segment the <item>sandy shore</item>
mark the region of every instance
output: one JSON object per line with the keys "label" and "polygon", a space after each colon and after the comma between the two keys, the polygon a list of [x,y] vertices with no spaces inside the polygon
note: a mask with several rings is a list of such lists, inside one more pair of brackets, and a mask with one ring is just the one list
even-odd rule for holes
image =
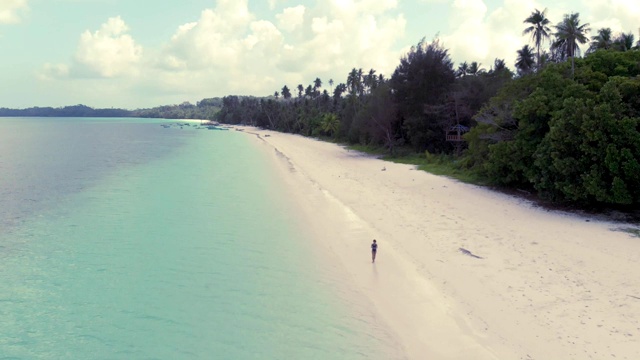
{"label": "sandy shore", "polygon": [[[244,127],[245,132],[268,151],[291,189],[293,198],[324,251],[339,267],[355,293],[371,305],[376,323],[382,324],[396,340],[404,357],[411,359],[640,359],[640,240],[616,229],[622,225],[538,208],[523,200],[415,170],[413,166],[389,163],[332,144],[298,136]],[[376,264],[371,263],[369,245],[374,237],[380,243]]]}

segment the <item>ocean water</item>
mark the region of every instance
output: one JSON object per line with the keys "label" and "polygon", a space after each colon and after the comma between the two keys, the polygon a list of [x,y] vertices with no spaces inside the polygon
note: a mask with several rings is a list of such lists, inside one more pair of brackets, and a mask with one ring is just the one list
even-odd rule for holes
{"label": "ocean water", "polygon": [[264,154],[245,134],[235,131],[195,130],[195,124],[179,126],[164,120],[126,119],[0,118],[0,359],[389,359],[397,352],[353,312],[353,306],[344,303],[322,271],[322,261],[315,256],[303,228],[290,219],[295,211],[283,198],[286,192]]}

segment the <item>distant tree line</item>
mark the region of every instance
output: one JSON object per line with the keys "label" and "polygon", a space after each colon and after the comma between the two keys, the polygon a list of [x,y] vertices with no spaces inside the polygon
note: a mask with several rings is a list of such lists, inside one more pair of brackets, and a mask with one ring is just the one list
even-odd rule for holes
{"label": "distant tree line", "polygon": [[[422,40],[402,57],[391,77],[387,78],[373,70],[352,69],[344,82],[336,84],[330,79],[328,89],[318,77],[308,86],[300,84],[292,89],[285,85],[271,96],[262,98],[230,96],[222,98],[222,107],[215,118],[222,123],[251,125],[309,136],[320,136],[343,142],[383,147],[393,154],[405,152],[452,154],[460,152],[460,144],[447,141],[446,133],[454,129],[466,131],[463,152],[452,160],[454,166],[478,173],[497,185],[527,189],[553,201],[587,206],[597,204],[640,205],[640,50],[631,33],[613,36],[610,29],[602,29],[592,38],[584,58],[580,57],[580,46],[588,42],[589,24],[581,24],[578,13],[567,14],[553,27],[545,11],[535,10],[525,21],[524,35],[530,35],[535,47],[527,45],[518,50],[514,73],[500,59],[496,59],[488,71],[476,62],[464,62],[455,68],[448,51],[437,39],[429,43]],[[549,51],[542,49],[542,45],[549,41]]]}
{"label": "distant tree line", "polygon": [[187,102],[177,105],[168,105],[145,109],[140,109],[132,110],[112,108],[102,109],[98,109],[83,105],[67,106],[58,108],[48,107],[34,107],[23,109],[18,109],[0,108],[0,117],[129,117],[152,118],[181,119],[198,119],[213,120],[215,115],[220,109],[222,105],[222,98],[208,98],[200,101],[195,105]]}
{"label": "distant tree line", "polygon": [[0,108],[0,116],[5,117],[129,117],[131,112],[129,110],[119,109],[96,109],[83,105],[77,105],[58,108],[46,107],[35,107],[24,109],[18,109]]}

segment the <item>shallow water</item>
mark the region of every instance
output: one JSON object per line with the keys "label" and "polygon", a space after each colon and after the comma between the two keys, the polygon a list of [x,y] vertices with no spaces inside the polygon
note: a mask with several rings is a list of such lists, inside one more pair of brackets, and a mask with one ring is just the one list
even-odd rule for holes
{"label": "shallow water", "polygon": [[322,261],[315,256],[303,228],[293,220],[294,209],[282,198],[286,192],[264,155],[246,135],[232,131],[195,130],[193,126],[162,128],[163,121],[132,119],[0,119],[0,339],[0,359],[386,359],[395,351],[370,330],[335,290],[336,279],[324,272]]}

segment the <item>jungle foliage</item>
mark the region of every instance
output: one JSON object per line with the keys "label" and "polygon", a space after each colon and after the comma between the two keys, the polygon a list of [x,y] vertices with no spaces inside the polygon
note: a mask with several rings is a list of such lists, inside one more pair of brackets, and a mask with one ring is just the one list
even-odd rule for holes
{"label": "jungle foliage", "polygon": [[496,184],[534,189],[543,197],[554,201],[587,204],[597,203],[627,205],[640,204],[640,51],[599,50],[575,62],[575,75],[571,76],[571,64],[561,63],[547,66],[540,73],[521,77],[510,82],[474,116],[478,124],[467,136],[469,147],[464,159],[468,167],[480,171]]}

